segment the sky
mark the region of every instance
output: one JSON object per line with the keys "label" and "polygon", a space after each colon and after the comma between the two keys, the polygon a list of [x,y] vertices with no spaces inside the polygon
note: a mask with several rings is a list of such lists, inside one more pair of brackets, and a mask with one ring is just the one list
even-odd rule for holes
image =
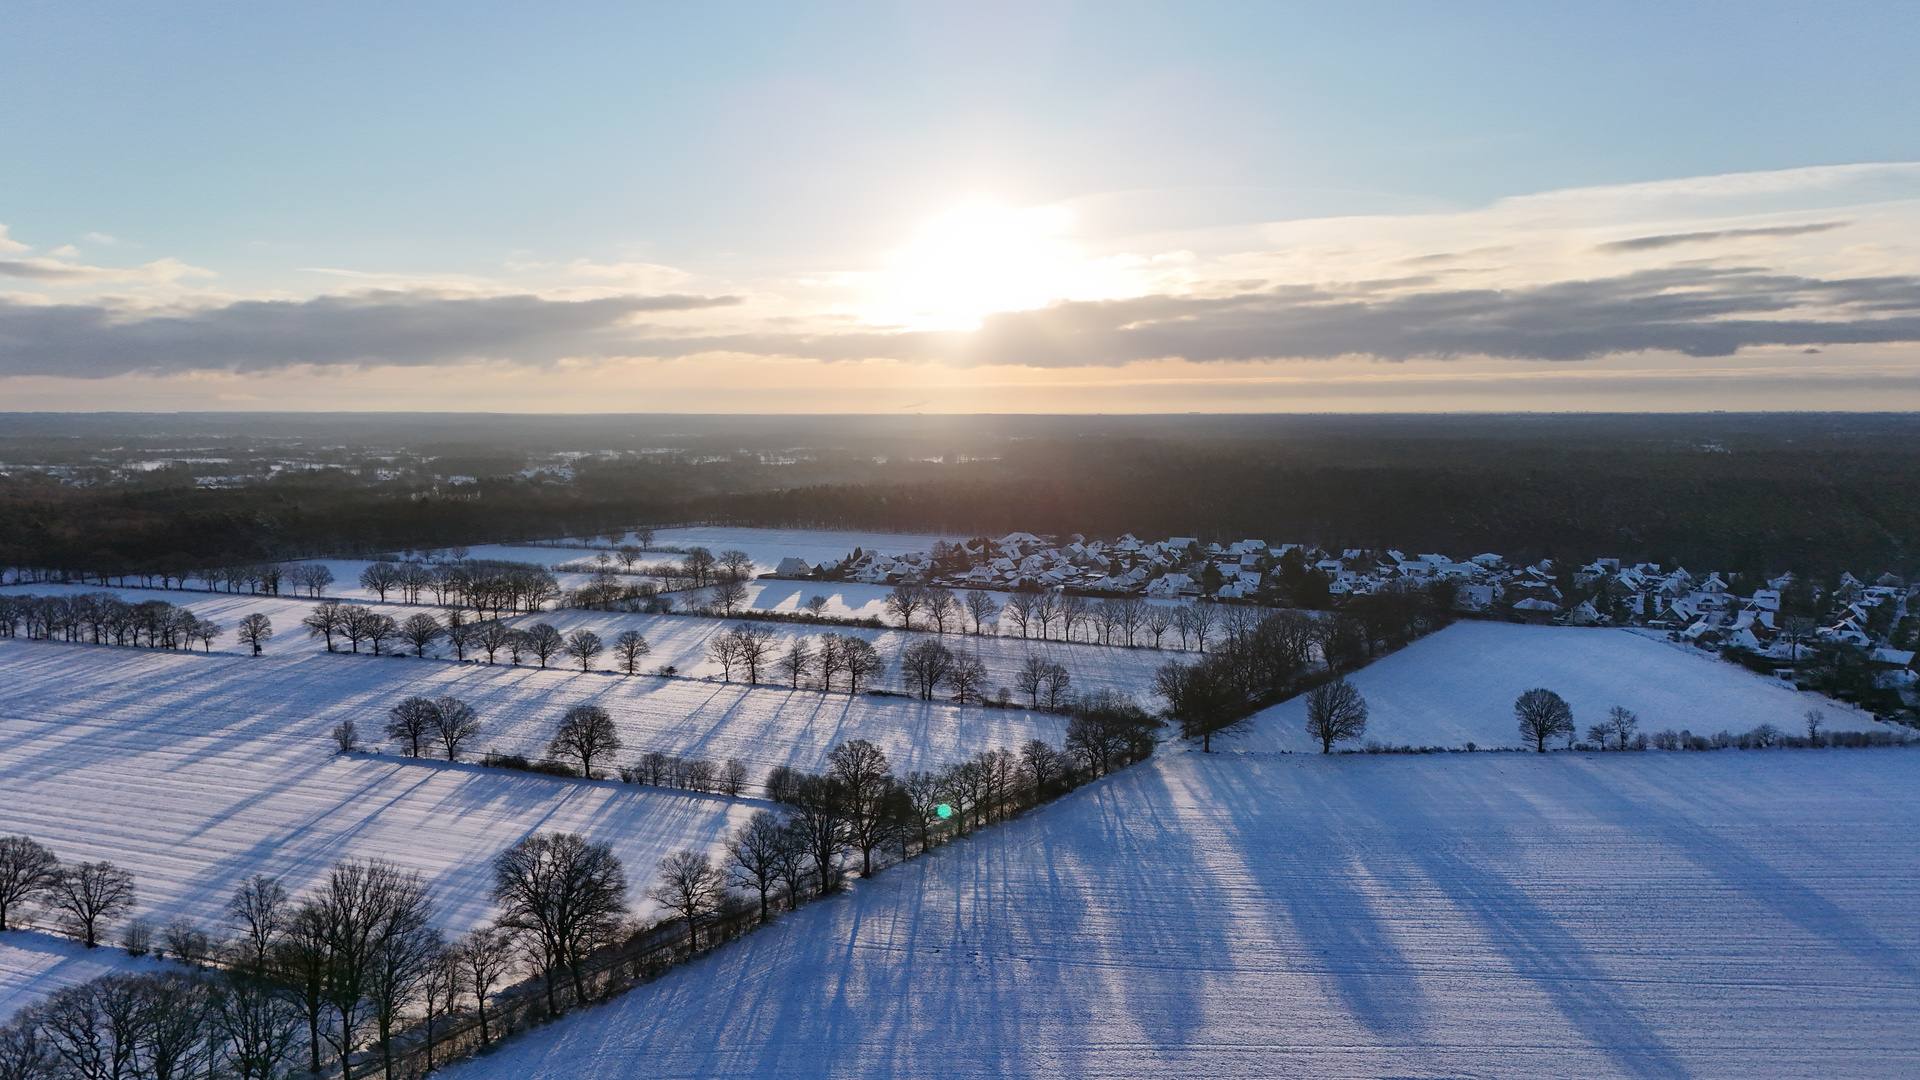
{"label": "sky", "polygon": [[511,412],[1042,412],[1920,409],[1920,5],[1857,3],[999,3],[91,3],[0,0],[0,410],[477,410]]}

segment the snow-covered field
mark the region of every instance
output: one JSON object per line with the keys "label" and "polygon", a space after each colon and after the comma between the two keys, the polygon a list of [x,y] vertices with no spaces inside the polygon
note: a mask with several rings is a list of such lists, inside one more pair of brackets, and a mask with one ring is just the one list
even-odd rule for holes
{"label": "snow-covered field", "polygon": [[[116,972],[156,972],[172,966],[149,957],[136,959],[120,949],[103,947],[89,950],[76,941],[45,928],[13,929],[0,936],[0,1023],[18,1009],[55,990]],[[15,917],[9,913],[10,926]]]}
{"label": "snow-covered field", "polygon": [[1035,814],[888,873],[601,1008],[527,1035],[491,1057],[449,1070],[461,1080],[657,1077],[927,1078],[1112,1077],[1896,1078],[1920,1075],[1920,852],[1911,839],[1920,824],[1919,751],[1871,751],[1341,758],[1173,752]]}
{"label": "snow-covered field", "polygon": [[[628,868],[637,900],[660,856],[681,848],[716,851],[726,833],[764,803],[601,782],[571,781],[389,756],[338,756],[326,732],[340,719],[352,719],[375,745],[388,708],[406,695],[455,694],[475,706],[486,728],[478,746],[537,755],[565,709],[588,700],[609,708],[627,745],[622,762],[648,750],[746,761],[756,782],[775,763],[818,769],[834,744],[868,737],[886,749],[897,771],[928,768],[1038,736],[1059,744],[1065,724],[1049,715],[673,680],[326,654],[309,648],[259,658],[0,640],[0,832],[32,835],[68,861],[109,859],[137,875],[138,914],[160,924],[180,913],[212,923],[236,883],[253,872],[280,875],[296,891],[314,883],[339,858],[381,856],[421,871],[432,884],[448,930],[476,925],[489,915],[489,859],[533,831],[577,831],[612,844]],[[0,948],[0,998],[51,989],[30,978],[40,967]]]}
{"label": "snow-covered field", "polygon": [[[1483,748],[1523,746],[1512,712],[1514,700],[1528,689],[1545,686],[1569,702],[1581,736],[1618,704],[1638,713],[1642,733],[1684,729],[1703,736],[1726,730],[1741,733],[1767,722],[1789,734],[1803,733],[1806,709],[1821,708],[1831,730],[1888,730],[1855,708],[1753,673],[1692,648],[1623,630],[1527,626],[1503,623],[1461,621],[1363,669],[1350,678],[1370,705],[1366,738],[1390,745],[1463,747],[1469,741]],[[1305,699],[1297,698],[1263,712],[1242,745],[1247,749],[1319,752],[1319,744],[1304,733]]]}

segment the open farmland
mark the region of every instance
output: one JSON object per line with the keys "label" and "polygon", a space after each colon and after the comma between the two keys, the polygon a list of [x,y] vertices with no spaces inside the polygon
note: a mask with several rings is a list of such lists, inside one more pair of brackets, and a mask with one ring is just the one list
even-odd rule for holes
{"label": "open farmland", "polygon": [[[1530,746],[1519,735],[1513,713],[1513,700],[1531,687],[1554,689],[1571,705],[1579,732],[1604,719],[1614,705],[1624,706],[1639,715],[1641,732],[1687,729],[1700,736],[1727,730],[1740,733],[1767,722],[1789,734],[1803,733],[1806,709],[1821,708],[1831,730],[1891,730],[1857,709],[1753,673],[1692,648],[1626,630],[1528,626],[1503,623],[1461,622],[1420,640],[1350,676],[1370,706],[1366,738],[1388,745],[1462,747],[1470,741],[1482,748]],[[1306,734],[1304,696],[1264,710],[1240,747],[1261,750],[1320,751],[1319,743]]]}
{"label": "open farmland", "polygon": [[1915,751],[1334,758],[1171,752],[1021,820],[902,867],[627,996],[452,1071],[463,1080],[631,1077],[1251,1077],[1908,1077],[1920,1070],[1920,913],[1909,900],[1920,883]]}
{"label": "open farmland", "polygon": [[[725,834],[764,803],[618,784],[564,780],[389,756],[338,756],[326,734],[336,721],[352,718],[375,743],[387,708],[410,694],[456,694],[474,705],[487,728],[477,747],[537,754],[565,708],[588,700],[609,708],[631,757],[644,750],[744,760],[756,779],[775,763],[817,769],[834,744],[869,737],[887,751],[897,771],[931,767],[1038,736],[1059,743],[1064,721],[1049,715],[695,682],[327,654],[311,647],[259,658],[0,640],[0,775],[7,777],[0,832],[31,834],[69,860],[108,859],[135,873],[142,897],[136,914],[159,923],[179,913],[212,922],[236,882],[252,873],[280,874],[295,891],[314,883],[337,859],[377,855],[421,871],[434,887],[445,928],[461,930],[489,917],[489,859],[533,831],[577,831],[611,844],[628,867],[637,902],[659,857],[681,848],[716,851]],[[0,959],[0,974],[41,970],[28,958]],[[0,986],[0,996],[40,993],[46,986]]]}

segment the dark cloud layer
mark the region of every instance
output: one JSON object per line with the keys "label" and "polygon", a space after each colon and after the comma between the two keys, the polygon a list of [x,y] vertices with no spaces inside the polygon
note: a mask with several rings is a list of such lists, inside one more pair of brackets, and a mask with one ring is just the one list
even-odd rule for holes
{"label": "dark cloud layer", "polygon": [[1729,355],[1744,347],[1920,341],[1920,277],[1820,279],[1745,270],[1681,268],[1519,289],[1415,290],[1404,282],[1342,288],[1288,287],[1215,298],[1152,296],[1112,301],[1060,303],[1036,310],[992,315],[974,332],[865,332],[664,337],[630,325],[635,313],[733,304],[731,298],[661,297],[558,302],[529,297],[477,299],[416,298],[401,294],[291,302],[248,302],[183,316],[127,320],[95,307],[0,305],[0,374],[58,374],[96,378],[124,372],[219,368],[257,371],[296,364],[437,364],[481,358],[545,364],[564,357],[679,357],[718,352],[842,361],[872,359],[1059,367],[1110,365],[1175,356],[1199,362],[1368,355],[1385,360],[1470,355],[1563,362],[1640,351],[1672,351],[1700,357]]}
{"label": "dark cloud layer", "polygon": [[626,297],[570,302],[526,296],[450,298],[399,292],[382,292],[348,297],[324,297],[303,301],[246,301],[186,314],[133,318],[105,307],[86,304],[34,305],[0,300],[0,373],[103,377],[134,371],[163,373],[199,369],[268,370],[303,364],[330,365],[361,364],[428,365],[480,358],[548,362],[571,356],[599,356],[627,351],[621,324],[637,313],[718,307],[737,303],[737,298],[681,296]]}
{"label": "dark cloud layer", "polygon": [[1822,280],[1745,271],[1682,269],[1510,290],[1462,290],[1397,293],[1290,288],[1211,299],[1157,296],[1101,302],[1061,303],[1037,310],[993,315],[974,333],[853,334],[815,337],[735,337],[644,343],[649,355],[680,355],[715,350],[847,360],[885,357],[967,364],[1003,363],[1043,367],[1107,365],[1174,357],[1195,361],[1322,358],[1359,354],[1387,360],[1471,355],[1561,361],[1654,350],[1720,357],[1750,346],[1920,341],[1920,277]]}

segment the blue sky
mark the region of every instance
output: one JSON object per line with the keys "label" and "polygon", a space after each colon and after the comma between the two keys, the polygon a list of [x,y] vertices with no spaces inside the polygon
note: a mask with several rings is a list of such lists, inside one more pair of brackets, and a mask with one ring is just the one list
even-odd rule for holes
{"label": "blue sky", "polygon": [[[1291,316],[1217,356],[1178,340],[1043,361],[963,335],[1007,306],[1217,298],[1232,289],[1343,288],[1378,275],[1343,255],[1341,220],[1377,244],[1444,240],[1449,253],[1552,245],[1501,200],[1737,174],[1781,174],[1801,181],[1719,185],[1691,204],[1600,195],[1555,227],[1651,235],[1736,234],[1740,251],[1689,240],[1662,262],[1514,264],[1474,287],[1529,288],[1709,264],[1829,280],[1909,275],[1920,177],[1911,170],[1807,174],[1809,168],[1920,161],[1920,6],[1888,4],[1020,4],[0,4],[0,390],[38,407],[301,407],[335,386],[413,395],[413,368],[464,365],[487,375],[460,407],[577,408],[579,379],[626,387],[600,408],[723,408],[688,396],[714,371],[749,385],[741,408],[894,408],[847,395],[863,383],[969,407],[1152,407],[1181,376],[1298,379],[1350,368],[1369,385],[1485,363],[1535,381],[1538,365],[1656,363],[1674,338],[1627,334],[1578,356],[1418,336],[1385,349],[1378,334],[1331,329],[1308,348]],[[318,313],[365,306],[373,290],[413,328],[383,346],[381,323],[362,318],[339,349],[250,351],[234,326],[212,347],[189,331],[219,318],[281,335],[334,333]],[[1740,355],[1834,345],[1884,381],[1912,371],[1907,331],[1879,324],[1871,333],[1735,335]],[[693,298],[680,308],[640,305],[607,326],[572,308],[519,324],[502,299],[609,306],[664,294]],[[1253,407],[1434,408],[1378,388],[1294,402],[1270,395]],[[1617,408],[1621,402],[1574,384],[1522,405]],[[1710,385],[1765,406],[1780,381],[1714,374]],[[450,350],[421,357],[422,319],[486,317],[447,329]],[[1885,323],[1887,298],[1843,299]],[[1366,295],[1367,312],[1408,298]],[[77,378],[57,357],[88,356]],[[129,338],[129,323],[172,318]],[[1706,320],[1757,316],[1718,308]]]}

